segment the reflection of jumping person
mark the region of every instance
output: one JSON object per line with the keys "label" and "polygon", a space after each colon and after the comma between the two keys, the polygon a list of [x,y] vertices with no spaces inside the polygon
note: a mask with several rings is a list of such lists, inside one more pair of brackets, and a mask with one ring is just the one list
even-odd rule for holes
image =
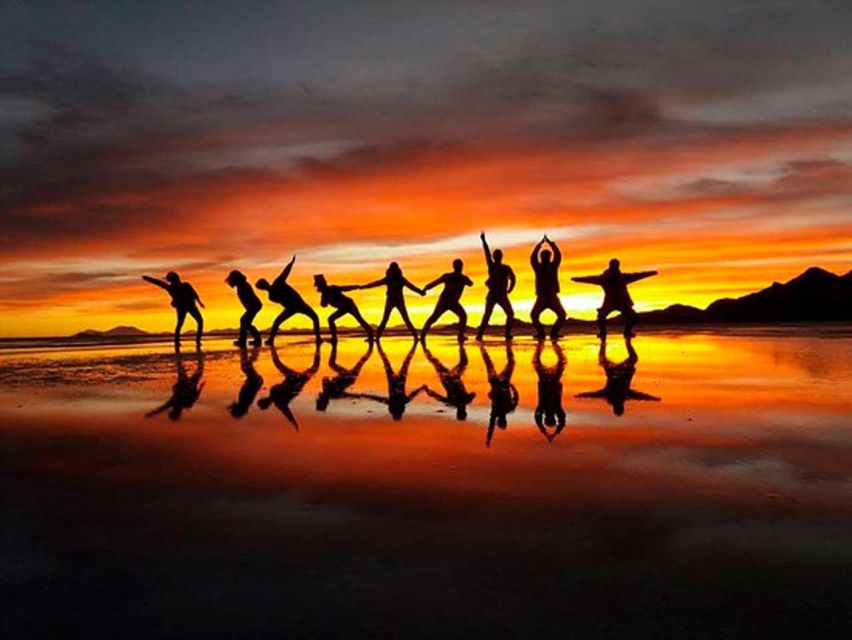
{"label": "reflection of jumping person", "polygon": [[626,400],[647,401],[661,401],[659,397],[632,390],[631,386],[636,370],[638,356],[628,336],[625,340],[628,357],[620,363],[616,363],[608,359],[606,350],[607,344],[605,339],[601,340],[599,355],[599,364],[604,370],[606,377],[606,385],[597,391],[576,394],[576,398],[599,398],[604,399],[611,405],[613,412],[617,417],[624,414]]}
{"label": "reflection of jumping person", "polygon": [[417,343],[413,343],[400,368],[398,373],[394,371],[393,367],[379,341],[377,348],[385,370],[388,388],[388,396],[384,397],[373,394],[357,393],[358,394],[344,393],[344,397],[367,399],[387,405],[389,412],[394,420],[401,420],[406,407],[425,387],[421,386],[410,393],[406,391],[408,371],[416,349]]}
{"label": "reflection of jumping person", "polygon": [[463,274],[463,261],[456,258],[453,262],[453,271],[444,274],[428,284],[423,289],[424,293],[442,283],[444,287],[440,295],[434,311],[425,322],[421,334],[421,339],[425,342],[427,333],[434,323],[447,311],[454,313],[458,318],[458,339],[461,341],[465,339],[465,334],[467,315],[464,309],[460,303],[460,299],[465,287],[474,285],[468,276]]}
{"label": "reflection of jumping person", "polygon": [[516,278],[512,268],[502,263],[503,255],[502,250],[496,248],[492,253],[490,249],[483,230],[480,236],[488,270],[488,277],[486,284],[488,291],[483,316],[475,339],[482,341],[495,305],[501,307],[506,315],[505,334],[506,340],[511,340],[514,312],[508,295],[515,288]]}
{"label": "reflection of jumping person", "polygon": [[199,398],[204,386],[202,379],[204,374],[204,355],[200,350],[196,351],[196,358],[195,369],[192,375],[188,375],[183,362],[183,357],[179,350],[175,354],[175,362],[177,373],[177,378],[172,388],[172,395],[170,399],[157,408],[146,413],[146,417],[151,417],[168,410],[168,415],[170,419],[175,421],[181,418],[183,411],[190,409]]}
{"label": "reflection of jumping person", "polygon": [[332,343],[337,341],[337,330],[336,321],[347,314],[352,315],[365,330],[368,340],[372,341],[373,337],[372,329],[360,313],[354,301],[343,293],[359,288],[355,286],[349,286],[329,285],[323,274],[316,274],[314,278],[315,287],[321,295],[321,307],[331,306],[336,310],[328,316],[328,320]]}
{"label": "reflection of jumping person", "polygon": [[295,370],[287,366],[282,362],[274,345],[271,351],[272,359],[275,366],[284,377],[281,382],[270,387],[267,397],[259,399],[257,403],[262,410],[266,410],[272,403],[282,413],[298,432],[298,422],[289,407],[290,403],[300,394],[305,386],[318,371],[320,364],[320,355],[319,342],[315,347],[314,356],[310,367],[302,371]]}
{"label": "reflection of jumping person", "polygon": [[231,287],[236,289],[238,297],[246,312],[240,317],[240,327],[239,338],[234,344],[241,347],[245,347],[247,342],[247,334],[251,333],[253,339],[252,344],[258,347],[261,343],[261,335],[253,323],[254,319],[261,309],[262,304],[245,275],[237,270],[233,270],[229,274],[225,282]]}
{"label": "reflection of jumping person", "polygon": [[[531,312],[531,320],[536,329],[536,334],[539,339],[545,338],[544,329],[540,321],[540,316],[544,310],[550,309],[556,314],[557,319],[552,328],[550,334],[552,338],[557,338],[559,330],[566,320],[566,314],[559,297],[560,288],[558,277],[558,270],[561,263],[562,255],[557,245],[545,235],[535,247],[530,257],[531,264],[536,278],[536,299]],[[542,248],[545,243],[549,244],[550,250]]]}
{"label": "reflection of jumping person", "polygon": [[507,427],[507,415],[516,409],[519,401],[519,394],[517,389],[511,381],[515,365],[514,355],[510,343],[506,342],[506,364],[502,371],[498,374],[493,362],[484,345],[480,345],[481,355],[485,364],[490,388],[488,396],[491,401],[491,410],[486,438],[486,446],[490,446],[496,426],[505,431]]}
{"label": "reflection of jumping person", "polygon": [[165,275],[165,281],[145,275],[142,279],[167,291],[171,299],[171,305],[175,308],[177,317],[174,335],[174,342],[177,349],[180,344],[180,334],[187,314],[195,320],[197,325],[195,344],[200,345],[203,331],[203,318],[195,303],[205,308],[198,294],[189,282],[182,281],[176,272],[171,271]]}
{"label": "reflection of jumping person", "polygon": [[424,344],[424,352],[427,358],[433,366],[445,391],[445,395],[442,396],[427,386],[424,391],[431,397],[444,404],[456,408],[456,418],[461,421],[465,420],[467,416],[467,405],[472,402],[476,394],[467,391],[462,378],[469,363],[464,345],[460,341],[458,363],[451,369],[447,368]]}
{"label": "reflection of jumping person", "polygon": [[228,408],[229,412],[231,416],[238,419],[243,417],[248,412],[263,384],[263,379],[259,373],[254,369],[254,364],[257,360],[260,351],[257,345],[249,352],[244,347],[240,351],[240,365],[245,379],[239,391],[237,399]]}
{"label": "reflection of jumping person", "polygon": [[599,285],[604,289],[604,300],[602,305],[598,310],[597,318],[600,338],[605,338],[607,333],[606,319],[609,314],[615,311],[619,311],[625,320],[624,337],[634,337],[633,328],[636,322],[637,315],[633,308],[633,303],[626,286],[633,282],[656,275],[658,271],[648,271],[633,273],[621,273],[619,260],[613,258],[609,263],[609,268],[599,275],[591,276],[575,277],[571,279],[576,282]]}
{"label": "reflection of jumping person", "polygon": [[265,279],[258,280],[256,284],[257,288],[268,291],[270,301],[280,303],[285,309],[275,318],[266,343],[272,345],[280,327],[283,322],[294,315],[299,314],[305,315],[313,321],[316,342],[321,341],[319,319],[317,315],[296,290],[286,282],[291,272],[296,257],[295,255],[271,284]]}
{"label": "reflection of jumping person", "polygon": [[[562,404],[562,395],[563,389],[562,378],[567,362],[561,347],[554,341],[552,345],[557,357],[557,363],[553,366],[548,367],[543,364],[541,359],[544,346],[544,341],[539,341],[534,355],[533,364],[538,376],[538,402],[535,411],[535,422],[542,434],[551,442],[559,435],[566,425],[566,414]],[[548,431],[549,427],[553,431]]]}
{"label": "reflection of jumping person", "polygon": [[373,350],[373,341],[371,340],[365,353],[352,368],[346,368],[337,363],[337,341],[332,341],[331,346],[331,351],[328,364],[329,368],[338,374],[333,377],[324,377],[322,381],[322,391],[317,395],[316,406],[317,411],[325,411],[328,407],[331,400],[345,397],[347,390],[356,382],[361,370],[372,354]]}
{"label": "reflection of jumping person", "polygon": [[376,340],[380,338],[386,327],[392,311],[397,309],[405,324],[416,340],[417,332],[408,315],[404,298],[404,288],[408,288],[422,296],[425,292],[405,278],[398,262],[391,262],[388,267],[384,278],[358,287],[360,289],[367,289],[386,285],[386,301],[383,316],[376,332]]}

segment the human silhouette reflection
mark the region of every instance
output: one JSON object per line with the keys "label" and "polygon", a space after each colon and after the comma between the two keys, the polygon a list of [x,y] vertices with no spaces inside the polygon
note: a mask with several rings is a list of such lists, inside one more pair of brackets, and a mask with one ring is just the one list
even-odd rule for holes
{"label": "human silhouette reflection", "polygon": [[542,355],[545,343],[541,340],[537,345],[533,360],[533,365],[538,377],[538,400],[534,416],[537,427],[550,443],[561,433],[566,423],[566,414],[562,404],[562,396],[563,388],[562,379],[567,362],[566,358],[562,349],[556,341],[552,339],[551,344],[557,358],[556,364],[551,366],[545,366],[542,361]]}
{"label": "human silhouette reflection", "polygon": [[267,410],[272,403],[281,412],[297,431],[299,427],[297,420],[289,407],[290,403],[300,394],[306,385],[317,372],[320,365],[320,346],[316,342],[312,363],[308,368],[302,371],[298,371],[289,367],[282,362],[274,345],[271,348],[271,355],[273,363],[283,376],[282,381],[275,385],[271,386],[267,397],[259,399],[257,403],[262,410]]}
{"label": "human silhouette reflection", "polygon": [[485,346],[480,343],[480,352],[486,367],[490,389],[488,395],[491,402],[491,409],[486,440],[486,446],[490,446],[496,427],[504,431],[507,427],[507,415],[515,411],[519,401],[519,394],[517,389],[511,381],[515,366],[514,356],[511,344],[507,342],[505,346],[506,354],[506,364],[501,372],[497,373],[495,366]]}
{"label": "human silhouette reflection", "polygon": [[322,389],[317,397],[316,404],[317,411],[326,411],[332,399],[346,398],[346,391],[356,382],[361,370],[373,353],[373,341],[369,340],[366,353],[350,368],[344,367],[337,362],[337,341],[331,342],[331,350],[328,365],[337,375],[332,377],[324,377],[322,381]]}
{"label": "human silhouette reflection", "polygon": [[459,352],[457,364],[452,368],[446,367],[431,351],[424,342],[423,350],[427,358],[434,368],[445,391],[445,395],[441,395],[427,386],[424,390],[431,397],[448,406],[454,407],[456,411],[456,418],[462,422],[467,418],[467,405],[472,402],[476,394],[467,390],[462,379],[469,362],[463,342],[458,343]]}
{"label": "human silhouette reflection", "polygon": [[386,375],[388,388],[388,393],[387,397],[363,393],[343,393],[344,397],[367,399],[387,405],[389,412],[394,420],[401,420],[407,405],[425,388],[424,384],[408,394],[406,387],[408,371],[416,349],[417,342],[415,339],[398,372],[395,371],[381,344],[377,342],[377,350],[382,360]]}
{"label": "human silhouette reflection", "polygon": [[204,372],[204,356],[201,350],[197,349],[195,353],[195,368],[192,374],[188,374],[181,351],[177,349],[174,354],[177,378],[172,388],[172,396],[163,404],[145,414],[147,419],[168,410],[168,417],[175,422],[180,419],[184,411],[190,409],[199,398],[204,386],[203,378]]}
{"label": "human silhouette reflection", "polygon": [[628,337],[624,339],[628,357],[621,362],[615,363],[607,357],[607,339],[601,339],[599,354],[599,364],[604,370],[606,377],[606,385],[597,391],[576,394],[576,398],[599,398],[604,399],[610,404],[615,415],[620,417],[624,413],[626,400],[647,401],[654,401],[659,402],[661,398],[631,389],[632,381],[636,371],[638,356],[632,344],[632,340]]}
{"label": "human silhouette reflection", "polygon": [[250,351],[243,346],[240,350],[240,366],[245,378],[240,388],[237,399],[227,408],[232,417],[239,419],[246,415],[263,385],[263,377],[255,370],[254,365],[258,358],[260,351],[259,347],[255,346]]}

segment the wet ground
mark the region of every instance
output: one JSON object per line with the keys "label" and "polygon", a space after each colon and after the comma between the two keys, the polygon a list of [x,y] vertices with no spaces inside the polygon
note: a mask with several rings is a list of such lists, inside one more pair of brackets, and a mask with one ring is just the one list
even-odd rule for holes
{"label": "wet ground", "polygon": [[628,345],[614,336],[604,350],[592,336],[568,336],[557,345],[520,338],[509,351],[499,340],[460,347],[448,338],[435,337],[425,350],[400,337],[385,340],[381,350],[349,337],[334,350],[289,338],[274,349],[240,352],[222,340],[175,356],[166,344],[76,349],[35,348],[0,351],[0,470],[2,477],[0,581],[4,638],[109,637],[573,637],[776,637],[785,632],[811,637],[849,637],[852,576],[852,339],[847,332],[755,332],[750,333],[644,334]]}

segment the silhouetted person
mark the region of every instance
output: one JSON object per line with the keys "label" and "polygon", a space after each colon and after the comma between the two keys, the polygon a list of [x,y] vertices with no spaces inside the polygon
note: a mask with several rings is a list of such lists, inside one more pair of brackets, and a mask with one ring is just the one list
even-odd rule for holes
{"label": "silhouetted person", "polygon": [[344,292],[350,291],[360,288],[356,286],[328,285],[324,275],[318,273],[314,278],[315,287],[321,295],[321,307],[331,306],[336,310],[328,316],[329,327],[333,343],[337,340],[337,330],[336,321],[346,315],[352,315],[366,332],[368,340],[373,341],[372,327],[368,324],[359,311],[355,303],[350,297],[346,296]]}
{"label": "silhouetted person", "polygon": [[171,298],[171,305],[175,308],[177,316],[174,337],[175,346],[179,349],[181,330],[188,314],[195,320],[197,327],[195,343],[200,346],[203,330],[203,318],[196,304],[205,307],[198,294],[189,282],[182,281],[176,272],[171,271],[166,274],[165,281],[145,275],[142,279],[165,290]]}
{"label": "silhouetted person", "polygon": [[313,321],[315,338],[318,343],[321,339],[319,318],[312,308],[308,305],[297,291],[286,282],[296,259],[295,255],[271,284],[265,279],[261,279],[256,282],[257,288],[268,292],[269,300],[280,304],[285,308],[275,319],[265,344],[273,345],[280,326],[286,320],[294,315],[300,314],[305,315]]}
{"label": "silhouetted person", "polygon": [[246,348],[241,348],[240,353],[240,365],[245,379],[239,391],[237,399],[228,408],[229,412],[233,417],[238,419],[243,417],[248,412],[254,401],[264,382],[263,378],[255,370],[254,366],[259,354],[259,348],[256,344],[250,353]]}
{"label": "silhouetted person", "polygon": [[261,343],[261,334],[252,322],[263,306],[244,273],[234,269],[229,274],[225,281],[231,288],[235,288],[239,299],[245,310],[244,314],[240,318],[240,327],[239,338],[234,344],[241,347],[245,347],[247,343],[247,336],[250,332],[253,338],[252,344],[258,347]]}
{"label": "silhouetted person", "polygon": [[632,380],[635,374],[638,356],[629,337],[625,337],[625,345],[629,356],[619,364],[608,359],[606,351],[607,345],[606,340],[602,338],[599,353],[599,364],[604,370],[606,377],[606,385],[598,391],[576,394],[576,398],[599,398],[604,399],[610,404],[615,415],[620,416],[624,413],[626,400],[649,401],[660,401],[659,397],[632,390],[631,388]]}
{"label": "silhouetted person", "polygon": [[267,410],[272,403],[282,413],[298,432],[298,423],[289,406],[292,401],[300,394],[305,386],[318,371],[320,364],[320,354],[319,343],[316,343],[311,366],[300,372],[287,366],[281,361],[276,348],[272,345],[271,353],[273,363],[279,371],[284,376],[281,382],[270,387],[267,397],[259,399],[257,403],[262,410]]}
{"label": "silhouetted person", "polygon": [[168,417],[172,420],[176,421],[180,419],[184,411],[190,409],[199,398],[204,386],[202,379],[204,374],[204,356],[200,349],[196,351],[195,371],[189,375],[183,362],[183,356],[178,349],[174,354],[177,377],[172,389],[172,395],[170,399],[157,408],[146,413],[146,417],[151,417],[168,410]]}
{"label": "silhouetted person", "polygon": [[519,401],[519,394],[517,389],[511,381],[515,366],[515,362],[511,344],[506,342],[506,364],[502,371],[498,374],[493,362],[484,346],[480,344],[480,352],[486,367],[490,389],[488,396],[491,402],[491,409],[486,440],[486,446],[490,446],[496,426],[504,431],[507,427],[507,415],[516,409]]}
{"label": "silhouetted person", "polygon": [[396,308],[415,340],[417,339],[417,332],[409,317],[404,300],[404,288],[408,288],[422,296],[425,292],[405,278],[398,262],[391,262],[388,267],[384,278],[358,287],[360,289],[367,289],[386,285],[386,301],[382,318],[376,332],[376,340],[380,338],[386,327],[392,311]]}
{"label": "silhouetted person", "polygon": [[[567,315],[563,307],[559,296],[560,288],[558,276],[558,270],[561,263],[562,255],[558,246],[545,235],[535,247],[530,258],[536,281],[536,299],[531,312],[531,320],[536,329],[536,336],[542,340],[545,336],[544,328],[540,321],[541,314],[548,309],[552,310],[558,318],[551,329],[550,336],[557,339],[561,327],[565,322]],[[545,243],[549,246],[550,250],[542,248]]]}
{"label": "silhouetted person", "polygon": [[324,377],[322,381],[322,389],[317,397],[316,404],[317,411],[325,411],[328,407],[331,400],[346,397],[346,392],[357,380],[363,367],[373,353],[373,341],[371,340],[365,353],[352,368],[346,368],[337,363],[337,341],[332,341],[331,346],[331,352],[328,364],[329,368],[338,374],[333,377]]}
{"label": "silhouetted person", "polygon": [[551,442],[559,435],[566,425],[566,414],[562,404],[562,395],[563,389],[562,378],[567,362],[563,350],[556,341],[551,343],[557,357],[557,364],[548,367],[544,365],[541,358],[545,343],[541,340],[537,345],[533,360],[533,364],[538,377],[538,401],[534,416],[536,424],[541,433]]}
{"label": "silhouetted person", "polygon": [[437,393],[427,386],[424,391],[431,397],[448,406],[454,407],[456,411],[456,418],[463,422],[467,416],[467,405],[472,402],[476,394],[467,391],[462,378],[469,363],[464,345],[460,341],[458,363],[451,369],[447,367],[424,345],[424,352],[427,358],[433,366],[445,391],[445,396]]}
{"label": "silhouetted person", "polygon": [[465,339],[465,333],[467,318],[466,312],[460,303],[460,299],[465,287],[472,286],[473,282],[463,272],[463,260],[455,259],[452,264],[454,270],[444,274],[428,284],[422,290],[426,292],[440,284],[444,287],[440,295],[434,311],[425,322],[420,337],[425,341],[428,331],[437,320],[445,313],[449,311],[458,316],[458,339],[461,341]]}
{"label": "silhouetted person", "polygon": [[401,420],[406,407],[425,387],[421,386],[408,394],[406,387],[408,371],[416,349],[416,340],[412,345],[401,366],[399,372],[395,372],[391,363],[383,349],[380,342],[377,343],[377,349],[382,360],[386,375],[388,388],[388,396],[384,397],[373,394],[358,393],[358,394],[344,393],[345,397],[368,399],[387,405],[389,412],[394,420]]}
{"label": "silhouetted person", "polygon": [[575,277],[571,279],[576,282],[598,285],[604,289],[604,300],[602,306],[598,309],[597,318],[600,338],[605,338],[607,333],[606,319],[609,314],[615,311],[619,311],[624,319],[624,337],[634,337],[633,330],[637,319],[637,315],[633,308],[633,302],[628,292],[627,285],[633,282],[656,275],[658,271],[648,271],[632,273],[621,273],[619,259],[610,259],[609,268],[599,275],[591,276]]}
{"label": "silhouetted person", "polygon": [[486,331],[495,305],[502,308],[506,316],[505,333],[506,340],[511,340],[514,315],[513,308],[509,299],[509,295],[516,285],[516,277],[511,267],[503,263],[503,255],[502,250],[498,249],[491,251],[486,240],[485,234],[483,231],[480,236],[488,269],[488,278],[486,282],[487,292],[484,313],[477,334],[477,340],[483,340]]}

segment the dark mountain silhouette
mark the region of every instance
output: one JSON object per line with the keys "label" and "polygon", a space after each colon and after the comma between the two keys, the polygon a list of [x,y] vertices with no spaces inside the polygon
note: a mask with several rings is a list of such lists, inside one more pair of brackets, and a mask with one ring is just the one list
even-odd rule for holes
{"label": "dark mountain silhouette", "polygon": [[71,336],[73,338],[99,338],[122,337],[134,337],[149,336],[151,334],[136,327],[130,326],[117,326],[107,330],[86,329]]}

